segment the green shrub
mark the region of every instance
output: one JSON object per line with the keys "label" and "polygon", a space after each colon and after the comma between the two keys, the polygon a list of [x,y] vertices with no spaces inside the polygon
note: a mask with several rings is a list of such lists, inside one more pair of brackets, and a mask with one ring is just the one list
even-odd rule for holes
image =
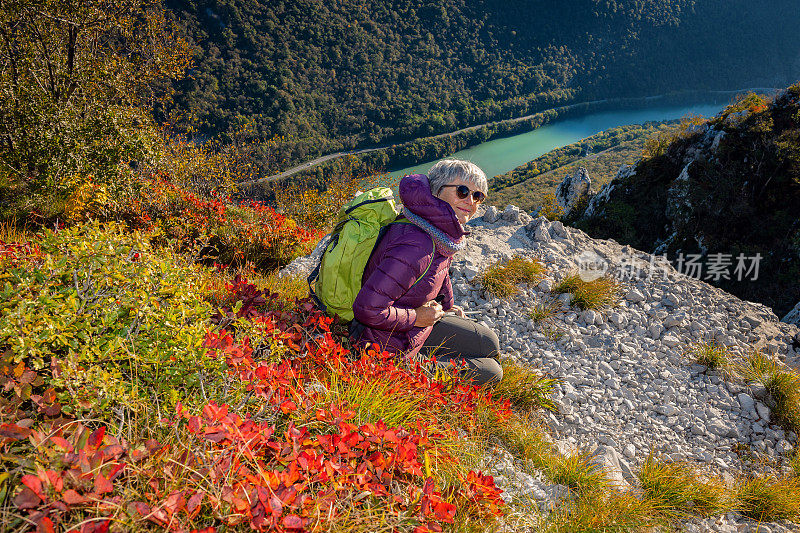
{"label": "green shrub", "polygon": [[42,256],[39,261],[4,272],[0,310],[0,350],[10,350],[15,362],[22,361],[35,370],[57,366],[50,384],[73,404],[102,410],[113,404],[122,404],[135,411],[152,402],[174,404],[178,399],[199,388],[202,373],[210,371],[217,363],[205,355],[202,345],[212,308],[202,297],[202,290],[196,283],[196,269],[167,252],[153,250],[142,234],[123,234],[119,226],[93,222],[55,233],[45,232],[40,242]]}

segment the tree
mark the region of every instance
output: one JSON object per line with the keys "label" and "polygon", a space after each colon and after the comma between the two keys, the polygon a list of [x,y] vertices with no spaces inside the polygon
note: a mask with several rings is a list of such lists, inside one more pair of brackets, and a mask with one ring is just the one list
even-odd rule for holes
{"label": "tree", "polygon": [[146,156],[157,138],[157,128],[151,117],[152,105],[167,92],[157,90],[160,81],[179,77],[191,63],[188,46],[169,21],[159,0],[0,0],[0,179],[7,204],[9,191],[15,191],[17,197],[31,194],[64,192],[76,176],[93,174],[95,179],[109,184],[126,172],[129,162]]}

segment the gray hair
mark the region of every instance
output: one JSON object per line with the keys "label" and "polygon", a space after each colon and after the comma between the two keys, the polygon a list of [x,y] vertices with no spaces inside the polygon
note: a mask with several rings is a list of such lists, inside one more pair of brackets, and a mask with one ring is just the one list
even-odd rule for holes
{"label": "gray hair", "polygon": [[432,194],[438,195],[442,187],[459,178],[471,184],[477,189],[486,194],[488,193],[488,182],[485,174],[478,166],[471,162],[467,161],[452,159],[444,159],[439,161],[429,170],[427,175],[429,180]]}

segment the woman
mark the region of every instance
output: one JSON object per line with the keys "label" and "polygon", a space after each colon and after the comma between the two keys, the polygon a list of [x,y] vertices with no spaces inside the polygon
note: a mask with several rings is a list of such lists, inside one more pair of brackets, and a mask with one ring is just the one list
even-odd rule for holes
{"label": "woman", "polygon": [[502,369],[498,362],[499,340],[493,331],[466,318],[462,309],[454,304],[449,270],[453,254],[464,247],[465,223],[475,214],[478,204],[484,201],[488,187],[485,175],[474,163],[457,160],[444,160],[435,164],[426,175],[409,175],[401,180],[399,190],[404,215],[409,223],[391,224],[373,251],[364,273],[362,287],[353,305],[355,319],[351,325],[351,332],[358,344],[378,343],[385,350],[396,353],[435,355],[438,364],[463,366],[464,374],[480,385],[499,381],[502,377]]}

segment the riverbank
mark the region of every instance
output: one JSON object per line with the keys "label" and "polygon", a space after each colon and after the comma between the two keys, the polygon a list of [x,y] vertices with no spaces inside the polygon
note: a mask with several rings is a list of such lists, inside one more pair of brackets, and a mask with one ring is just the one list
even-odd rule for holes
{"label": "riverbank", "polygon": [[415,140],[400,144],[387,145],[333,153],[312,160],[277,174],[240,183],[240,187],[244,187],[253,192],[254,186],[281,181],[296,175],[302,181],[316,181],[323,184],[328,174],[342,170],[341,159],[347,156],[357,159],[347,164],[372,170],[396,170],[434,160],[488,141],[532,131],[556,120],[577,117],[588,113],[653,106],[683,105],[714,100],[730,100],[724,97],[748,91],[775,92],[776,88],[747,88],[729,91],[690,91],[642,97],[606,99],[563,105],[525,116],[472,126],[451,132]]}

